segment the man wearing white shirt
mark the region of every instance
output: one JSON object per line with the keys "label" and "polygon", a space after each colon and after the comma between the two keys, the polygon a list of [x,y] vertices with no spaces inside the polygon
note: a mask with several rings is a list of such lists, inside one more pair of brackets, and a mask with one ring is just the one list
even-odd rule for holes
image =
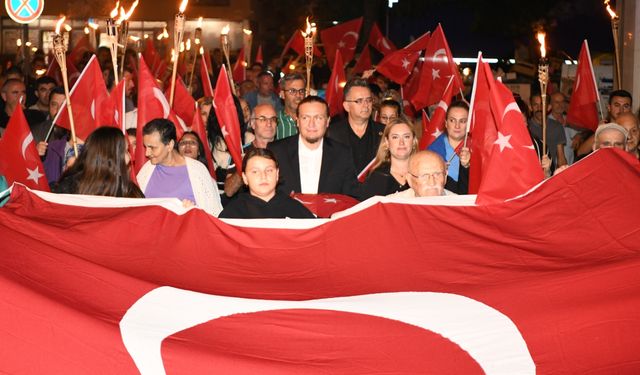
{"label": "man wearing white shirt", "polygon": [[321,98],[316,96],[309,96],[302,100],[298,106],[297,112],[299,135],[283,139],[269,144],[268,148],[272,150],[278,159],[280,170],[280,191],[286,193],[297,192],[313,194],[324,193],[344,194],[358,198],[360,194],[360,188],[356,178],[356,174],[352,155],[348,147],[325,136],[330,121],[327,103]]}

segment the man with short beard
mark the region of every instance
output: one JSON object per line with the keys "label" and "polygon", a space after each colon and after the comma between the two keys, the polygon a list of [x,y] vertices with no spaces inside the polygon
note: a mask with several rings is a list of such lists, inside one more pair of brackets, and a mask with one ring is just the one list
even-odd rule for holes
{"label": "man with short beard", "polygon": [[325,136],[330,121],[328,104],[322,98],[315,96],[308,96],[299,103],[297,111],[299,135],[286,138],[269,144],[268,148],[274,152],[279,163],[280,177],[280,191],[286,194],[293,192],[309,194],[328,193],[349,195],[358,198],[360,194],[360,188],[356,178],[356,174],[351,153],[348,147]]}

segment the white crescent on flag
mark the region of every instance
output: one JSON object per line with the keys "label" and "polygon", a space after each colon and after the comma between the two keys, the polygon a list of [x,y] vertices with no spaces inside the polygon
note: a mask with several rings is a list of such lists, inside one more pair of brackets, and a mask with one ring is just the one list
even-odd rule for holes
{"label": "white crescent on flag", "polygon": [[21,147],[21,152],[24,160],[25,159],[26,161],[26,149],[30,143],[34,140],[33,136],[31,132],[30,131],[23,141]]}
{"label": "white crescent on flag", "polygon": [[441,48],[434,52],[433,59],[434,61],[438,59],[438,56],[443,55],[445,60],[445,62],[447,58],[445,49]]}
{"label": "white crescent on flag", "polygon": [[[390,45],[389,45],[384,37],[381,38],[380,37],[376,43],[377,47],[379,47],[380,49],[389,50],[391,49]],[[380,48],[380,44],[382,44],[382,47]]]}
{"label": "white crescent on flag", "polygon": [[90,112],[93,120],[97,119],[96,118],[95,113],[95,100],[96,99],[92,100],[90,108]]}
{"label": "white crescent on flag", "polygon": [[[351,31],[346,33],[345,33],[338,44],[340,48],[346,48],[350,50],[355,50],[357,43],[358,38],[358,34],[355,32]],[[346,43],[345,38],[351,35],[354,39],[354,43],[350,44]]]}
{"label": "white crescent on flag", "polygon": [[167,119],[169,117],[170,111],[170,107],[164,95],[160,89],[156,87],[153,87],[153,94],[155,98],[159,101],[163,109],[163,118]]}
{"label": "white crescent on flag", "polygon": [[[535,374],[536,368],[526,342],[510,318],[490,306],[465,296],[450,293],[414,292],[382,293],[302,301],[264,300],[211,295],[166,286],[154,289],[136,301],[128,310],[120,322],[120,332],[125,346],[142,375],[152,375],[166,374],[161,352],[163,340],[179,332],[211,320],[237,314],[246,314],[285,309],[305,309],[324,310],[369,315],[398,321],[437,333],[455,343],[468,353],[488,375],[515,374]],[[215,371],[214,363],[211,371]]]}
{"label": "white crescent on flag", "polygon": [[517,104],[518,103],[512,102],[505,107],[502,117],[502,122],[509,111],[515,111],[519,114],[521,114],[521,112]]}

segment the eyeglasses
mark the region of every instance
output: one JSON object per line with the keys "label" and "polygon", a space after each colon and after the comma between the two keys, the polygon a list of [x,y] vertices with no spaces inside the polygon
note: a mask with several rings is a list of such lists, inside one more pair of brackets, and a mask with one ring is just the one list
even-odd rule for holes
{"label": "eyeglasses", "polygon": [[360,98],[353,100],[343,100],[346,102],[352,102],[358,104],[356,105],[361,105],[364,103],[368,104],[372,104],[373,102],[373,98],[371,97],[367,97],[365,98]]}
{"label": "eyeglasses", "polygon": [[312,116],[303,114],[299,116],[299,121],[302,122],[306,122],[311,120],[312,118],[314,121],[315,122],[324,122],[327,120],[327,116],[325,115],[318,115]]}
{"label": "eyeglasses", "polygon": [[284,91],[291,95],[295,95],[297,94],[303,96],[304,96],[306,92],[306,88],[298,89],[291,88]]}
{"label": "eyeglasses", "polygon": [[179,147],[197,147],[198,145],[199,144],[195,141],[180,141],[178,144]]}
{"label": "eyeglasses", "polygon": [[273,124],[277,124],[277,117],[273,116],[274,117],[269,117],[262,116],[254,118],[252,120],[256,121],[258,124],[263,125],[267,123],[268,122]]}
{"label": "eyeglasses", "polygon": [[411,173],[408,174],[412,176],[412,177],[418,180],[428,180],[429,177],[434,178],[432,179],[437,180],[443,178],[445,172],[441,171],[437,171],[437,172],[430,173],[426,173],[419,175],[415,175]]}

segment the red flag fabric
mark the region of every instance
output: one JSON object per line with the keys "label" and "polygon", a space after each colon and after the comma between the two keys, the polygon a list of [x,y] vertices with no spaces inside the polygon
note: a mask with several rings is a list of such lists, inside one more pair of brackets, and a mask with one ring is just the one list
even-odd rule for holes
{"label": "red flag fabric", "polygon": [[[174,95],[174,100],[172,109],[179,118],[185,124],[192,120],[196,107],[196,103],[186,87],[181,77],[176,77],[176,89]],[[171,86],[170,84],[165,92],[165,96],[169,102]]]}
{"label": "red flag fabric", "polygon": [[403,85],[412,72],[415,64],[420,56],[420,52],[416,51],[410,51],[405,49],[401,49],[388,54],[380,61],[375,70],[384,75],[395,82]]}
{"label": "red flag fabric", "polygon": [[[477,197],[476,203],[481,205],[499,203],[523,194],[544,179],[544,174],[530,137],[524,117],[515,101],[511,92],[505,85],[492,79],[489,83],[491,108],[497,127],[497,137],[492,145],[491,155],[484,170]],[[490,69],[485,62],[485,69]]]}
{"label": "red flag fabric", "polygon": [[570,102],[567,114],[567,123],[577,125],[595,131],[599,123],[599,118],[597,110],[597,106],[599,101],[599,95],[591,60],[588,44],[586,40],[584,40],[578,60],[578,64]]}
{"label": "red flag fabric", "polygon": [[419,144],[419,149],[423,150],[428,148],[433,141],[444,132],[445,128],[446,114],[449,105],[453,96],[452,87],[453,89],[453,77],[451,77],[448,83],[442,98],[435,109],[430,120],[427,119],[424,109],[422,112],[423,134]]}
{"label": "red flag fabric", "polygon": [[395,45],[387,38],[383,35],[377,23],[374,23],[371,29],[368,41],[368,44],[375,48],[377,50],[384,55],[385,55],[396,50]]}
{"label": "red flag fabric", "polygon": [[416,109],[421,109],[438,102],[442,96],[448,82],[450,76],[454,76],[454,81],[453,92],[457,92],[464,87],[461,80],[457,66],[453,60],[452,56],[442,28],[439,24],[430,38],[425,53],[425,61],[421,71],[420,82],[420,90],[410,99]]}
{"label": "red flag fabric", "polygon": [[[85,141],[89,134],[98,127],[103,125],[114,126],[114,112],[113,103],[110,101],[109,96],[97,58],[93,55],[78,78],[77,82],[70,91],[70,95],[74,120],[76,136]],[[69,130],[71,127],[65,101],[61,106],[56,116],[53,120],[54,124]]]}
{"label": "red flag fabric", "polygon": [[369,45],[365,45],[354,67],[352,72],[355,74],[361,73],[365,71],[373,68],[370,53]]}
{"label": "red flag fabric", "polygon": [[89,34],[83,34],[80,38],[76,43],[73,48],[67,56],[67,63],[71,62],[74,66],[78,66],[82,59],[83,55],[87,52],[93,52],[94,50],[89,38]]}
{"label": "red flag fabric", "polygon": [[[110,94],[109,101],[110,101],[110,105],[113,109],[113,124],[117,127],[121,129],[125,134],[126,130],[125,111],[126,87],[126,81],[123,79],[116,85]],[[133,154],[131,160],[135,159]]]}
{"label": "red flag fabric", "polygon": [[233,80],[237,83],[244,81],[246,78],[246,68],[245,63],[246,65],[245,59],[244,48],[243,46],[238,54],[237,59],[234,65],[232,73]]}
{"label": "red flag fabric", "polygon": [[413,70],[411,74],[405,83],[401,88],[401,93],[403,101],[403,107],[404,113],[408,116],[415,117],[416,112],[411,103],[410,100],[415,94],[419,89],[420,72],[423,65],[423,61],[418,60],[414,66]]}
{"label": "red flag fabric", "polygon": [[24,115],[22,108],[18,105],[14,110],[10,118],[2,138],[0,138],[0,175],[5,177],[9,185],[18,182],[37,190],[49,191],[49,187],[42,162],[38,153],[32,133]]}
{"label": "red flag fabric", "polygon": [[360,29],[362,24],[363,18],[362,17],[342,23],[337,25],[320,31],[321,38],[327,58],[327,61],[334,61],[336,53],[336,51],[340,51],[344,62],[347,63],[353,59],[358,42]]}
{"label": "red flag fabric", "polygon": [[472,95],[470,106],[468,124],[470,130],[467,144],[471,151],[471,164],[469,172],[469,194],[477,194],[483,174],[485,164],[489,159],[494,141],[497,139],[497,130],[498,126],[491,112],[489,82],[494,79],[490,69],[486,71],[481,52],[479,53],[474,80]]}
{"label": "red flag fabric", "polygon": [[215,95],[213,101],[213,107],[217,116],[226,145],[234,163],[238,174],[242,174],[242,147],[239,121],[235,104],[233,99],[228,77],[225,67],[223,65],[218,76]]}
{"label": "red flag fabric", "polygon": [[332,214],[348,209],[359,203],[357,200],[349,196],[338,194],[327,194],[329,193],[314,194],[292,193],[291,197],[299,201],[310,211],[319,218],[330,218]]}
{"label": "red flag fabric", "polygon": [[[0,289],[0,340],[3,344],[2,372],[28,374],[51,373],[186,374],[230,373],[236,374],[417,373],[501,374],[632,374],[638,371],[640,267],[637,245],[639,238],[640,167],[619,149],[598,151],[550,180],[523,198],[492,206],[474,206],[471,199],[461,206],[438,205],[435,199],[414,204],[381,202],[389,198],[374,198],[366,209],[334,221],[305,220],[301,229],[294,220],[242,221],[242,226],[229,225],[196,208],[178,215],[160,206],[121,207],[145,201],[32,193],[16,185],[8,204],[0,212]],[[560,213],[571,220],[550,220]],[[176,199],[163,201],[180,208]],[[588,211],[584,207],[608,207]]]}
{"label": "red flag fabric", "polygon": [[207,65],[206,60],[202,59],[200,61],[200,74],[203,88],[204,96],[213,98],[214,93],[209,72]]}
{"label": "red flag fabric", "polygon": [[[295,30],[293,34],[285,46],[283,50],[280,58],[282,59],[289,50],[290,49],[294,50],[297,54],[303,56],[305,55],[304,46],[304,38],[299,30]],[[314,56],[322,56],[322,54],[316,45],[314,43]]]}
{"label": "red flag fabric", "polygon": [[206,129],[199,111],[195,111],[192,121],[191,126],[192,131],[198,134],[203,144],[205,156],[207,161],[207,166],[212,178],[216,179],[215,166],[212,157],[212,153],[209,144],[207,136]]}
{"label": "red flag fabric", "polygon": [[156,118],[163,118],[168,119],[173,122],[176,128],[177,138],[180,139],[186,127],[179,119],[171,109],[167,100],[157,84],[143,57],[141,57],[139,63],[138,86],[138,106],[136,140],[138,146],[136,148],[136,156],[134,164],[136,173],[140,170],[146,161],[142,130],[145,124]]}
{"label": "red flag fabric", "polygon": [[262,45],[260,44],[257,51],[255,62],[260,64],[264,64],[263,54],[262,49]]}
{"label": "red flag fabric", "polygon": [[[45,75],[51,77],[57,81],[59,86],[62,86],[63,82],[62,72],[58,64],[56,59],[50,54],[50,63]],[[67,68],[67,76],[70,87],[74,85],[78,78],[80,74],[75,65],[68,61],[66,62]]]}
{"label": "red flag fabric", "polygon": [[337,51],[335,55],[335,59],[332,71],[326,91],[326,99],[329,107],[330,117],[341,113],[344,109],[343,105],[344,95],[344,85],[346,82],[346,75],[344,69],[344,65],[340,51]]}
{"label": "red flag fabric", "polygon": [[414,51],[421,51],[426,49],[428,45],[429,41],[431,37],[431,33],[429,30],[418,38],[403,48],[409,50]]}

